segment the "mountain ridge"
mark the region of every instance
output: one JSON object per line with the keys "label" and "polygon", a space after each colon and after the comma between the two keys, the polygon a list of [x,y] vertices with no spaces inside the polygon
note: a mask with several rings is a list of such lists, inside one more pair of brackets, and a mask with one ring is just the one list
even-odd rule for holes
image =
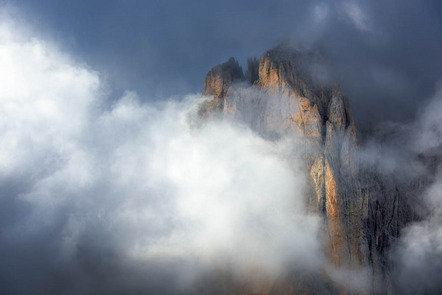
{"label": "mountain ridge", "polygon": [[[314,54],[284,47],[277,47],[264,53],[258,61],[249,59],[245,76],[238,62],[234,58],[213,68],[207,75],[203,95],[214,97],[200,105],[200,115],[205,118],[216,113],[243,121],[260,134],[268,138],[278,138],[284,136],[292,136],[296,133],[304,137],[307,151],[304,155],[310,188],[306,198],[307,207],[323,219],[323,237],[327,240],[324,251],[329,262],[337,268],[356,269],[369,269],[370,280],[370,289],[360,293],[377,294],[394,293],[397,287],[392,280],[392,270],[393,266],[388,257],[391,247],[398,238],[402,229],[410,222],[419,220],[419,214],[415,214],[413,206],[407,203],[409,199],[413,200],[418,193],[422,192],[428,180],[424,178],[413,179],[409,184],[402,184],[395,179],[394,175],[384,175],[373,163],[367,164],[360,160],[360,145],[358,141],[358,133],[352,114],[350,99],[343,95],[338,84],[331,85],[318,82],[308,71],[308,65]],[[334,293],[348,294],[352,293],[343,286],[338,286]],[[402,198],[409,195],[413,197]]]}

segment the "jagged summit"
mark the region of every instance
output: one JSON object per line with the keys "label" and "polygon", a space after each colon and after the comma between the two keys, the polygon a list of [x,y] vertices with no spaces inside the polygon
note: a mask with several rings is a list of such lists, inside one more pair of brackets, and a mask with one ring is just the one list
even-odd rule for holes
{"label": "jagged summit", "polygon": [[[242,69],[234,58],[230,58],[227,62],[218,65],[212,68],[207,74],[202,95],[211,96],[222,99],[226,97],[229,88],[236,83],[243,82],[247,82],[257,88],[278,95],[291,96],[295,95],[307,99],[302,105],[307,105],[307,101],[317,106],[319,112],[324,121],[326,122],[328,106],[333,93],[338,93],[342,96],[339,85],[325,82],[315,75],[315,67],[321,59],[321,54],[313,50],[311,51],[298,49],[285,45],[280,45],[262,54],[259,60],[252,58],[248,59],[248,67],[244,76]],[[222,109],[223,102],[219,100],[216,104]],[[213,101],[211,108],[215,103]]]}
{"label": "jagged summit", "polygon": [[[206,77],[203,95],[215,97],[203,105],[199,112],[203,116],[210,112],[221,111],[229,113],[246,114],[251,109],[262,112],[254,117],[273,117],[273,122],[259,123],[261,127],[272,133],[281,133],[288,130],[297,129],[314,141],[324,142],[326,135],[326,121],[337,122],[340,128],[351,128],[355,134],[354,122],[351,113],[350,100],[342,95],[339,85],[332,85],[319,82],[312,74],[310,63],[314,63],[317,59],[317,53],[313,51],[305,51],[281,45],[264,53],[259,60],[255,59],[248,59],[248,68],[244,76],[242,70],[235,58],[231,58],[226,62],[216,66],[209,71]],[[256,98],[253,106],[245,106],[250,100],[243,100],[233,86],[237,83],[247,81],[252,88],[268,95],[277,97],[273,99],[260,99]],[[282,115],[278,118],[269,113],[272,104],[282,103],[280,107]],[[275,124],[278,120],[283,122]]]}
{"label": "jagged summit", "polygon": [[261,87],[288,87],[297,91],[302,95],[309,95],[305,93],[313,88],[313,80],[309,68],[309,63],[315,57],[314,52],[304,51],[287,47],[281,45],[264,53],[260,59],[252,58],[248,59],[248,68],[244,76],[241,65],[232,57],[226,62],[213,67],[208,73],[206,77],[203,93],[205,95],[212,95],[216,97],[224,97],[227,93],[228,87],[233,83],[247,80],[251,84],[257,84]]}

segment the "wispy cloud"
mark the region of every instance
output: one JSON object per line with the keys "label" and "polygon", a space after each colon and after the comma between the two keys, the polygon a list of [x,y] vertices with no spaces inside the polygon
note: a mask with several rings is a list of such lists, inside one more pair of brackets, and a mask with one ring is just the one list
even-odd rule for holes
{"label": "wispy cloud", "polygon": [[365,10],[363,10],[363,9],[358,1],[352,0],[354,1],[347,1],[340,3],[339,2],[339,7],[348,18],[354,25],[357,28],[362,31],[366,31],[369,32],[373,30],[373,29],[367,14]]}

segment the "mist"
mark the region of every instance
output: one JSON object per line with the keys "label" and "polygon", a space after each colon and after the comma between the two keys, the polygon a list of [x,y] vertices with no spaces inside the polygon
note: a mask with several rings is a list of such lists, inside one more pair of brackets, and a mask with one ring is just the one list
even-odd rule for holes
{"label": "mist", "polygon": [[442,226],[442,217],[441,213],[442,203],[442,173],[440,161],[436,160],[440,157],[440,148],[442,143],[441,122],[442,98],[439,82],[438,89],[429,102],[417,112],[417,120],[405,127],[408,138],[408,149],[421,156],[428,163],[425,170],[420,170],[429,180],[429,184],[421,194],[417,196],[422,206],[421,212],[422,216],[421,220],[410,224],[404,230],[397,244],[392,250],[392,258],[396,265],[395,278],[398,290],[404,294],[436,294],[442,290],[440,279],[442,272],[442,254],[441,250],[442,240],[441,230]]}
{"label": "mist", "polygon": [[392,266],[391,289],[400,294],[438,294],[442,289],[440,279],[442,263],[440,246],[442,242],[440,231],[442,225],[441,210],[442,206],[440,149],[442,142],[441,124],[442,98],[439,84],[434,86],[438,89],[431,97],[424,99],[428,102],[424,104],[416,112],[415,119],[407,123],[389,121],[379,125],[366,141],[361,144],[358,151],[358,158],[362,169],[375,170],[380,177],[377,181],[383,188],[383,194],[378,200],[374,199],[373,202],[384,202],[388,205],[393,199],[395,193],[400,195],[402,205],[397,209],[405,215],[406,222],[400,231],[399,236],[392,239],[392,243],[387,255],[387,259]]}
{"label": "mist", "polygon": [[3,21],[0,25],[0,75],[4,83],[0,90],[0,130],[2,134],[0,153],[1,213],[0,224],[0,246],[3,258],[0,268],[0,290],[8,294],[114,294],[138,292],[175,293],[192,290],[192,284],[209,271],[220,269],[240,276],[254,269],[269,277],[277,277],[287,269],[314,270],[324,264],[319,237],[319,218],[307,212],[303,199],[306,187],[306,177],[296,143],[287,139],[267,141],[242,124],[224,120],[207,121],[203,126],[195,124],[199,104],[207,98],[196,95],[189,95],[179,100],[172,99],[161,103],[144,103],[135,92],[127,92],[111,105],[99,74],[60,51],[55,44],[35,37],[25,27],[11,21]]}

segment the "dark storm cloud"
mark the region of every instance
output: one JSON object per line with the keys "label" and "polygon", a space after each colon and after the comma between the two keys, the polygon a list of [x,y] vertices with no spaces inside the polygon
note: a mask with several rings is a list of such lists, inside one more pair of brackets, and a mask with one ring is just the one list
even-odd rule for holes
{"label": "dark storm cloud", "polygon": [[361,11],[365,14],[368,31],[350,29],[342,23],[330,28],[331,32],[322,42],[330,46],[339,66],[339,75],[346,93],[352,97],[356,110],[356,119],[378,121],[382,119],[408,119],[425,98],[431,97],[435,89],[435,83],[441,77],[442,57],[442,44],[441,40],[442,28],[440,16],[441,9],[439,1],[432,1],[423,3],[419,1],[377,1],[363,2],[353,1],[361,4]]}
{"label": "dark storm cloud", "polygon": [[205,74],[212,66],[234,56],[245,61],[249,55],[258,55],[275,44],[292,30],[287,25],[287,19],[298,20],[304,16],[304,9],[287,1],[278,2],[268,1],[139,1],[73,1],[65,2],[45,0],[38,3],[34,1],[24,1],[14,2],[26,15],[42,26],[44,30],[51,30],[61,40],[65,42],[68,50],[74,49],[76,54],[82,56],[91,64],[107,71],[118,88],[143,90],[149,94],[169,96],[171,94],[180,94],[197,91],[201,91]]}
{"label": "dark storm cloud", "polygon": [[66,49],[80,56],[97,69],[106,73],[114,90],[134,89],[158,98],[201,91],[205,74],[211,67],[234,55],[244,65],[248,56],[258,56],[282,41],[290,41],[307,48],[317,46],[323,48],[332,61],[332,79],[342,83],[344,92],[353,99],[357,122],[372,122],[381,119],[408,119],[424,97],[429,97],[434,90],[434,83],[440,78],[442,43],[441,5],[439,1],[362,1],[354,0],[332,1],[119,1],[58,1],[52,0],[32,1],[9,1],[44,30],[49,30],[63,42]]}

